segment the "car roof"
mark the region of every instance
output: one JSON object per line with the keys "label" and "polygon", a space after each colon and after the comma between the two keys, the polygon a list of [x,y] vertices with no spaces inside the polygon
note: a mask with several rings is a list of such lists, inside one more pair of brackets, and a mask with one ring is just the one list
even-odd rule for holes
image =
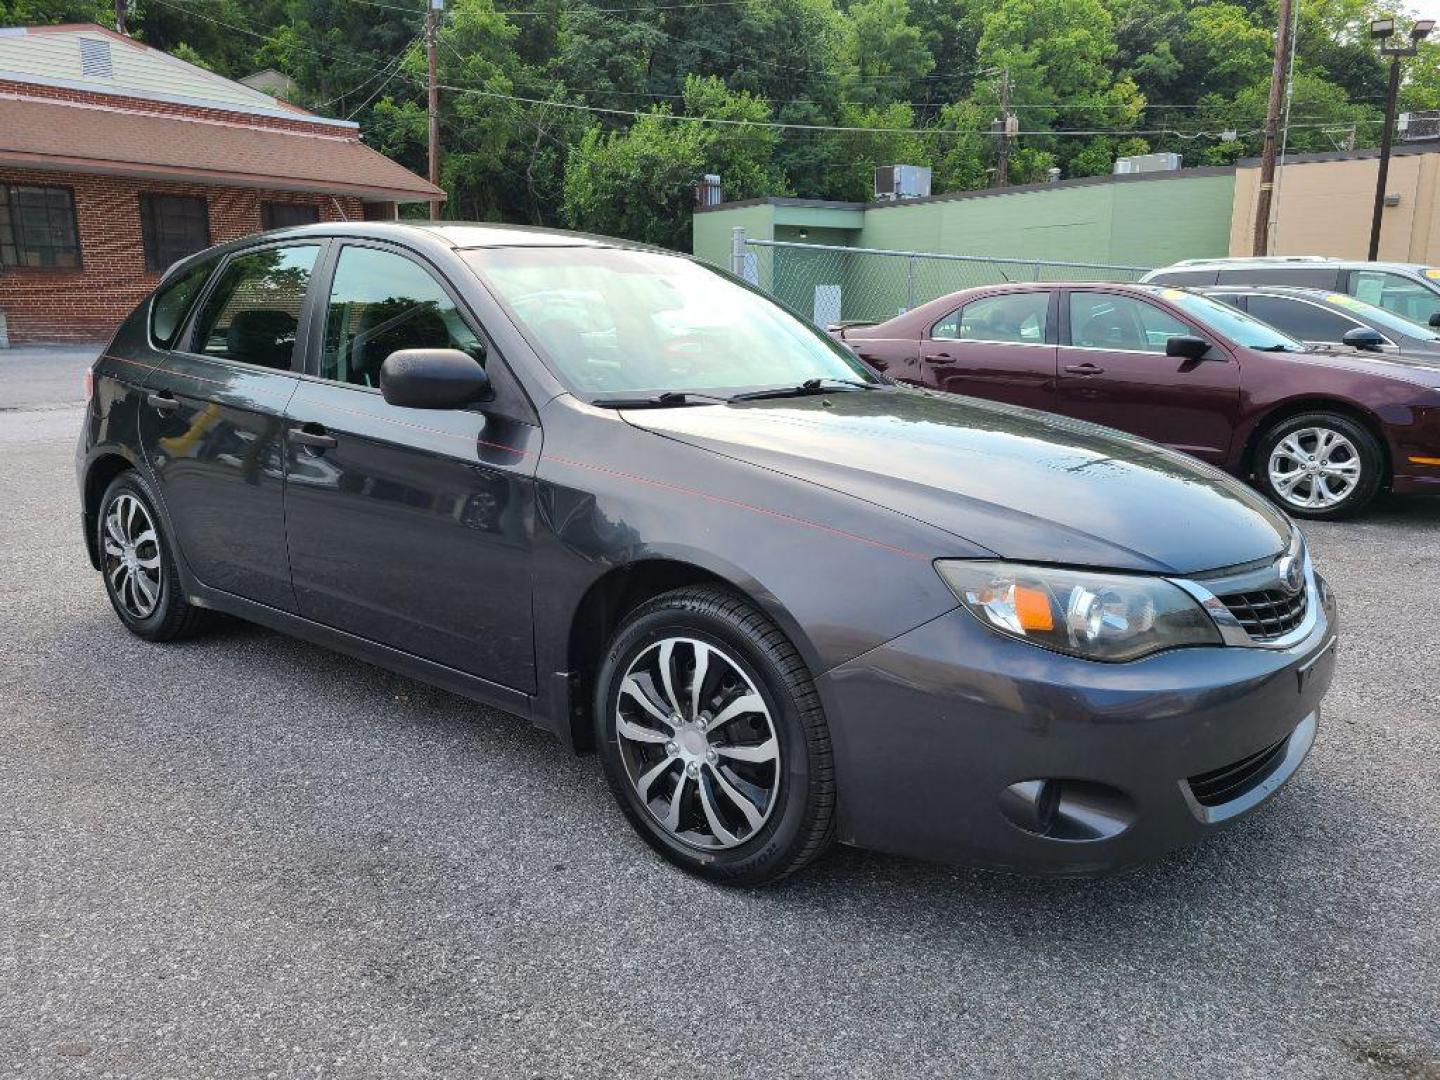
{"label": "car roof", "polygon": [[1262,256],[1238,257],[1187,258],[1159,268],[1152,272],[1185,269],[1250,269],[1286,267],[1331,266],[1338,268],[1372,268],[1418,272],[1426,268],[1427,264],[1419,263],[1375,261],[1344,259],[1322,256]]}

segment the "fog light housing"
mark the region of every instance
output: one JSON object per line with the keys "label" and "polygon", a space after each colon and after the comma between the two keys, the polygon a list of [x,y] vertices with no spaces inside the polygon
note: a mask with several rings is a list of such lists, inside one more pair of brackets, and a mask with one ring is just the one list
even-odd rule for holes
{"label": "fog light housing", "polygon": [[1118,836],[1133,824],[1136,814],[1134,802],[1125,792],[1112,786],[1092,781],[1058,778],[1022,780],[1001,791],[999,802],[1001,812],[1012,824],[1026,832],[1049,839],[1076,842],[1103,840]]}

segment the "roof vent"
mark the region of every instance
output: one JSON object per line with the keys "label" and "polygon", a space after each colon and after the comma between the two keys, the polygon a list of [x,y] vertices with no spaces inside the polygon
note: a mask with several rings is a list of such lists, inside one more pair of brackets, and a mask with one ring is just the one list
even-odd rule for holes
{"label": "roof vent", "polygon": [[82,38],[79,42],[82,75],[87,78],[102,78],[109,79],[114,77],[110,42],[98,39]]}

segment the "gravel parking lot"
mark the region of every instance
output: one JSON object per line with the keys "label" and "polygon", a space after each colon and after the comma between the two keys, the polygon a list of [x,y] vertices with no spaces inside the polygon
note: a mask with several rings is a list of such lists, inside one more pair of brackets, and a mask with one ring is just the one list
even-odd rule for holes
{"label": "gravel parking lot", "polygon": [[79,416],[70,354],[35,362],[49,383],[2,377],[9,358],[0,352],[0,597],[0,1075],[22,1077],[496,1077],[969,1076],[1440,1077],[1440,617],[1440,502],[1388,500],[1361,522],[1307,528],[1318,563],[1340,594],[1344,627],[1340,666],[1310,763],[1266,809],[1203,847],[1118,878],[1088,882],[1021,879],[841,850],[799,878],[763,892],[722,891],[682,876],[654,858],[614,807],[593,759],[573,759],[528,724],[243,623],[178,646],[149,646],[123,632],[83,554],[71,459]]}

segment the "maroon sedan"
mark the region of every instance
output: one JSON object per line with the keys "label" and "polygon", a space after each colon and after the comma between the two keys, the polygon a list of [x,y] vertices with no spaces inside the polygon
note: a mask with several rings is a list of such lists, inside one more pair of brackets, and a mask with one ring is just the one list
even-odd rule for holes
{"label": "maroon sedan", "polygon": [[1047,283],[980,287],[948,295],[878,325],[837,327],[832,332],[872,365],[903,382],[1055,412],[1130,432],[1189,453],[1255,482],[1266,494],[1297,517],[1334,518],[1357,512],[1383,487],[1400,493],[1440,492],[1440,364],[1396,356],[1373,356],[1311,348],[1229,306],[1181,288],[1127,284]]}

